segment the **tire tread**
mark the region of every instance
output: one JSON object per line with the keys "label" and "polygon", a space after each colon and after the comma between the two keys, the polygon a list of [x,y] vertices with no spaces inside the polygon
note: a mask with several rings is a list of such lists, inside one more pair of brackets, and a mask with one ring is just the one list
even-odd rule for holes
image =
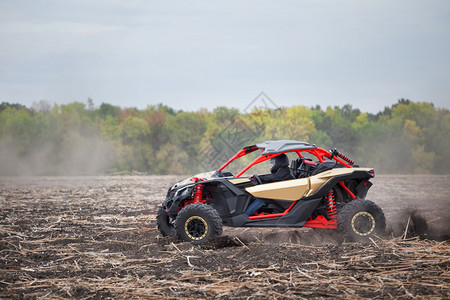
{"label": "tire tread", "polygon": [[175,228],[170,228],[165,219],[166,217],[167,212],[166,212],[164,207],[162,206],[160,206],[160,208],[158,210],[156,219],[158,231],[159,230],[163,236],[176,236],[176,233]]}

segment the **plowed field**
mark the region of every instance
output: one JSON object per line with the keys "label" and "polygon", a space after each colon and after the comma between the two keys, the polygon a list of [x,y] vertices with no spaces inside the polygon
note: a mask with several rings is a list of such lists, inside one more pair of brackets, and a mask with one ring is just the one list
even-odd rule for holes
{"label": "plowed field", "polygon": [[180,178],[173,176],[138,176],[106,177],[58,177],[0,178],[0,298],[41,298],[122,299],[145,298],[165,299],[184,298],[272,298],[276,299],[313,298],[450,298],[450,229],[449,225],[450,207],[449,176],[377,176],[367,198],[379,204],[387,215],[388,235],[365,244],[344,242],[332,231],[306,229],[247,229],[225,228],[223,235],[207,245],[202,247],[180,242],[172,238],[163,238],[156,229],[155,214],[170,185]]}

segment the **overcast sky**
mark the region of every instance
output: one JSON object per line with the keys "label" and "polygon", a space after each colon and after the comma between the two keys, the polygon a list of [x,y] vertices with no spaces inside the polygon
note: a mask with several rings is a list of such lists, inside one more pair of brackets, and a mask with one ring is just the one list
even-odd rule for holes
{"label": "overcast sky", "polygon": [[20,103],[29,106],[41,100],[61,104],[76,101],[85,102],[91,97],[97,106],[104,102],[125,107],[144,108],[152,104],[163,103],[173,108],[193,111],[202,108],[212,109],[222,105],[238,108],[243,111],[262,90],[279,106],[305,105],[340,106],[349,103],[363,111],[377,112],[403,98],[418,101],[432,102],[438,107],[450,108],[450,0],[360,1],[313,0],[271,1],[163,1],[113,0],[98,1],[86,0],[0,0],[0,102]]}

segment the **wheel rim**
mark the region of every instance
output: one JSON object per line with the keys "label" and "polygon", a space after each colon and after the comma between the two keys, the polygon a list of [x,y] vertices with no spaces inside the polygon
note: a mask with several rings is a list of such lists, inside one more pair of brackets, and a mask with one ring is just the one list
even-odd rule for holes
{"label": "wheel rim", "polygon": [[351,222],[352,228],[355,233],[361,236],[365,236],[369,235],[374,231],[375,227],[375,220],[373,216],[368,212],[363,211],[365,212],[360,212],[354,215]]}
{"label": "wheel rim", "polygon": [[185,223],[185,232],[190,239],[195,240],[200,240],[206,237],[206,236],[208,232],[208,227],[207,223],[202,217],[198,216],[190,216]]}

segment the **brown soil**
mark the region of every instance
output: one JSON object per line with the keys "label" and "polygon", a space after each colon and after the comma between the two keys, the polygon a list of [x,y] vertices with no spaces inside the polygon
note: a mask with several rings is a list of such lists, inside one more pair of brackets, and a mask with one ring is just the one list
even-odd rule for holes
{"label": "brown soil", "polygon": [[388,235],[365,244],[344,242],[332,231],[306,229],[261,229],[225,228],[223,235],[202,247],[180,242],[172,238],[163,238],[156,229],[155,214],[170,184],[179,179],[175,176],[139,176],[135,177],[56,177],[0,178],[0,298],[81,298],[85,299],[132,298],[277,298],[284,299],[305,297],[324,298],[406,298],[421,297],[450,298],[450,276],[449,271],[450,251],[449,236],[450,193],[447,186],[450,176],[377,176],[367,198],[378,203],[385,212],[388,223]]}

